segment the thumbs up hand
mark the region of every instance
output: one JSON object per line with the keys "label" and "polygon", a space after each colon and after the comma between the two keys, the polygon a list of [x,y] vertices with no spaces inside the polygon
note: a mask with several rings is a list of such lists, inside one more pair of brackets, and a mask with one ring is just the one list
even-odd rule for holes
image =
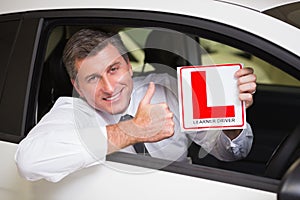
{"label": "thumbs up hand", "polygon": [[174,132],[174,127],[173,114],[166,103],[151,104],[151,100],[155,92],[155,85],[151,81],[144,97],[141,101],[138,108],[137,112],[134,118],[130,120],[124,121],[119,122],[119,123],[106,126],[108,141],[108,148],[107,152],[111,153],[117,150],[136,143],[143,142],[156,142],[173,136]]}
{"label": "thumbs up hand", "polygon": [[174,128],[173,113],[169,109],[168,105],[165,103],[151,104],[151,100],[155,92],[155,86],[153,82],[150,82],[148,89],[144,97],[141,101],[138,108],[137,112],[133,120],[134,125],[137,131],[135,136],[139,142],[155,142],[170,137],[174,134]]}

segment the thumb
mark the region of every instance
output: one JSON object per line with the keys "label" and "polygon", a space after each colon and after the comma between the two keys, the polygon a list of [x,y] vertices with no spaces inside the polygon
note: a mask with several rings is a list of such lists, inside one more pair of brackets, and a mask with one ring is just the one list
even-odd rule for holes
{"label": "thumb", "polygon": [[147,90],[145,95],[140,104],[141,105],[143,105],[150,104],[150,103],[155,91],[155,86],[153,82],[150,82],[148,88],[148,90]]}

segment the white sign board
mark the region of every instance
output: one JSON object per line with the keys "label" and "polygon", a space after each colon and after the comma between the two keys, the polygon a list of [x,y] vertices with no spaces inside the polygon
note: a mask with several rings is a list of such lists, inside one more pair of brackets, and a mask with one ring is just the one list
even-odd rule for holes
{"label": "white sign board", "polygon": [[242,64],[226,64],[222,65],[202,66],[185,66],[177,68],[179,98],[181,127],[182,131],[193,131],[219,129],[242,129],[246,127],[246,123],[245,106],[243,102],[239,100],[238,95],[239,93],[237,85],[237,78],[234,77],[234,73],[238,70],[242,68]]}

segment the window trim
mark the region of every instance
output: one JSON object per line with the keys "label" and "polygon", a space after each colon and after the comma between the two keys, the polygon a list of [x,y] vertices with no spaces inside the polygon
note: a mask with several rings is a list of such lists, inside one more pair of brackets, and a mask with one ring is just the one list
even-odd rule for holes
{"label": "window trim", "polygon": [[[211,180],[250,188],[271,192],[275,193],[278,191],[278,187],[280,183],[280,180],[257,176],[233,171],[199,165],[187,165],[186,163],[176,162],[172,162],[157,158],[121,152],[117,152],[106,157],[107,161],[117,162],[120,163],[137,166],[153,169],[157,169],[163,171],[189,176]],[[160,169],[159,166],[166,166]]]}

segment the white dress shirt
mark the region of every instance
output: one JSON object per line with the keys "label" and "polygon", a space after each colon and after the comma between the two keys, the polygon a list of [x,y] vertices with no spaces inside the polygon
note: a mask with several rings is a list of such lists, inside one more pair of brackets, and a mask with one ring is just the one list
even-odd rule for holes
{"label": "white dress shirt", "polygon": [[[107,154],[107,140],[106,125],[118,123],[122,114],[129,114],[134,116],[141,100],[144,96],[150,81],[154,82],[156,86],[155,93],[151,101],[152,104],[166,102],[171,110],[174,114],[175,128],[175,132],[172,137],[158,142],[145,144],[151,156],[168,160],[188,162],[187,155],[187,150],[191,141],[194,141],[211,154],[221,160],[228,161],[236,160],[245,157],[251,149],[253,137],[251,127],[247,123],[247,128],[243,130],[239,136],[232,141],[221,131],[180,132],[178,100],[177,95],[177,80],[166,74],[152,74],[145,77],[139,77],[133,78],[134,82],[134,86],[129,107],[125,113],[116,115],[112,115],[97,111],[80,98],[66,97],[60,97],[52,108],[19,144],[15,157],[16,162],[21,175],[27,179],[32,181],[44,178],[49,181],[56,182],[60,180],[69,174],[83,168],[104,162]],[[124,152],[136,153],[132,145],[120,150]]]}

